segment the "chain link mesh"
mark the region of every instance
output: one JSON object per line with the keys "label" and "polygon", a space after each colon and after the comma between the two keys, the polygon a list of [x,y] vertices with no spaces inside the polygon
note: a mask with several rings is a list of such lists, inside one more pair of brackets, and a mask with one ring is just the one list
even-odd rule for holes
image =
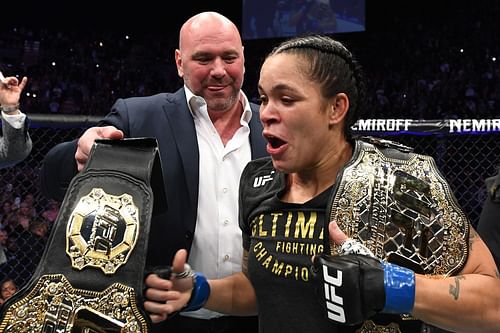
{"label": "chain link mesh", "polygon": [[[60,120],[43,123],[32,122],[30,132],[33,142],[33,150],[28,158],[15,166],[0,170],[1,206],[0,214],[3,227],[1,231],[8,230],[8,237],[2,244],[6,256],[0,267],[0,281],[9,276],[20,287],[28,281],[35,269],[40,259],[56,214],[49,209],[51,205],[55,206],[59,205],[44,197],[40,189],[39,172],[44,156],[56,144],[78,138],[86,127],[93,126],[93,122],[68,124],[67,119]],[[414,147],[414,152],[433,156],[438,167],[456,195],[457,200],[474,226],[476,226],[486,194],[484,183],[484,179],[496,173],[496,166],[500,165],[499,132],[477,134],[429,133],[401,134],[395,135],[389,132],[378,132],[373,135]],[[10,213],[4,210],[5,202],[11,203],[12,209]],[[29,226],[21,227],[23,219],[28,219]],[[24,210],[29,213],[19,215]]]}

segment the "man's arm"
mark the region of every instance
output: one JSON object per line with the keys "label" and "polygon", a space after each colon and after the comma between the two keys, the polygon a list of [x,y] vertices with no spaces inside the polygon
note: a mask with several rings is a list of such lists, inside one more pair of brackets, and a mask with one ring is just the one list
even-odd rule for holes
{"label": "man's arm", "polygon": [[4,117],[2,120],[2,131],[3,135],[0,139],[0,168],[10,166],[22,161],[30,154],[32,147],[32,142],[27,130],[27,126],[26,121],[23,121],[20,128],[14,128]]}
{"label": "man's arm", "polygon": [[95,139],[122,139],[124,136],[124,132],[118,128],[124,128],[128,121],[128,117],[124,116],[126,113],[126,107],[123,99],[119,99],[114,104],[110,113],[94,127],[87,129],[80,138],[72,141],[60,143],[52,148],[46,155],[43,161],[40,175],[42,192],[47,198],[51,198],[58,201],[62,201],[71,180],[84,167]]}
{"label": "man's arm", "polygon": [[48,198],[54,199],[58,201],[62,201],[71,180],[77,173],[77,167],[75,158],[75,154],[78,140],[72,140],[74,141],[60,143],[52,148],[45,156],[41,167],[40,176],[42,193]]}
{"label": "man's arm", "polygon": [[106,126],[102,127],[92,127],[86,130],[82,136],[77,140],[72,141],[59,144],[51,149],[44,159],[41,171],[41,180],[42,190],[45,196],[61,201],[62,200],[71,180],[76,174],[84,168],[95,140],[98,139],[121,139],[125,136],[122,131],[113,126]]}
{"label": "man's arm", "polygon": [[27,83],[27,78],[24,76],[20,82],[15,76],[5,78],[0,71],[0,107],[2,118],[2,123],[3,137],[0,137],[0,167],[4,167],[16,164],[26,158],[32,150],[32,143],[27,130],[26,115],[19,110],[19,102],[22,91]]}

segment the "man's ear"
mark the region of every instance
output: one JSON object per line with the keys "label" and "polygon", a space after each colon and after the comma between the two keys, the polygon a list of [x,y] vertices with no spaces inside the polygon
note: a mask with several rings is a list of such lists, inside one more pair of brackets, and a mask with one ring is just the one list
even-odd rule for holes
{"label": "man's ear", "polygon": [[348,96],[344,93],[339,93],[331,98],[329,107],[330,113],[330,123],[332,125],[341,123],[345,117],[349,108],[349,100]]}
{"label": "man's ear", "polygon": [[179,77],[181,77],[182,78],[184,74],[183,72],[182,65],[182,60],[181,53],[179,49],[176,49],[175,52],[175,60],[178,73]]}

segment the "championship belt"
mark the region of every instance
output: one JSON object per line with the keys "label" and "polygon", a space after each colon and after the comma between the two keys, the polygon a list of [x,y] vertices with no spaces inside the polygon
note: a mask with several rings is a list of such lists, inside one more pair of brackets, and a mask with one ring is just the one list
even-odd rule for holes
{"label": "championship belt", "polygon": [[[448,184],[438,170],[432,157],[413,153],[411,148],[386,140],[366,137],[356,141],[353,157],[338,177],[328,208],[330,221],[334,219],[348,237],[358,240],[371,250],[378,258],[411,269],[416,273],[439,276],[448,276],[456,273],[463,267],[467,259],[468,251],[469,222],[466,216],[460,208]],[[378,314],[371,320],[367,320],[357,329],[355,333],[381,333],[422,332],[421,322],[409,315]],[[331,255],[339,254],[340,246],[330,242]]]}
{"label": "championship belt", "polygon": [[74,177],[66,194],[42,258],[30,282],[4,304],[0,312],[0,332],[19,333],[67,333],[71,332],[92,333],[147,333],[150,325],[149,318],[143,308],[143,276],[151,217],[157,210],[166,208],[161,167],[156,139],[151,138],[117,140],[96,140],[84,170]]}
{"label": "championship belt", "polygon": [[[337,180],[336,190],[329,205],[330,221],[335,220],[348,237],[359,240],[379,258],[411,269],[420,274],[449,276],[459,271],[467,261],[469,224],[468,219],[459,206],[448,184],[438,170],[432,157],[413,153],[410,148],[387,140],[371,138],[365,138],[366,142],[357,139],[353,157]],[[338,245],[330,244],[332,254],[338,253]]]}

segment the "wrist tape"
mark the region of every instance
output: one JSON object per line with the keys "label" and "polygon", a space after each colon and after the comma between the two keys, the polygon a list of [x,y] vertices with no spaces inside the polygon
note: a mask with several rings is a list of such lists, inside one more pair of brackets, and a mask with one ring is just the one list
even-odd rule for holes
{"label": "wrist tape", "polygon": [[190,299],[187,304],[181,311],[194,311],[199,309],[203,307],[207,301],[210,294],[210,285],[209,285],[206,277],[202,273],[198,272],[194,272],[193,277],[193,288],[192,293]]}
{"label": "wrist tape", "polygon": [[384,284],[386,300],[385,301],[385,305],[382,312],[389,313],[404,314],[412,312],[415,300],[415,274],[412,270],[386,262],[381,262],[384,269]]}

